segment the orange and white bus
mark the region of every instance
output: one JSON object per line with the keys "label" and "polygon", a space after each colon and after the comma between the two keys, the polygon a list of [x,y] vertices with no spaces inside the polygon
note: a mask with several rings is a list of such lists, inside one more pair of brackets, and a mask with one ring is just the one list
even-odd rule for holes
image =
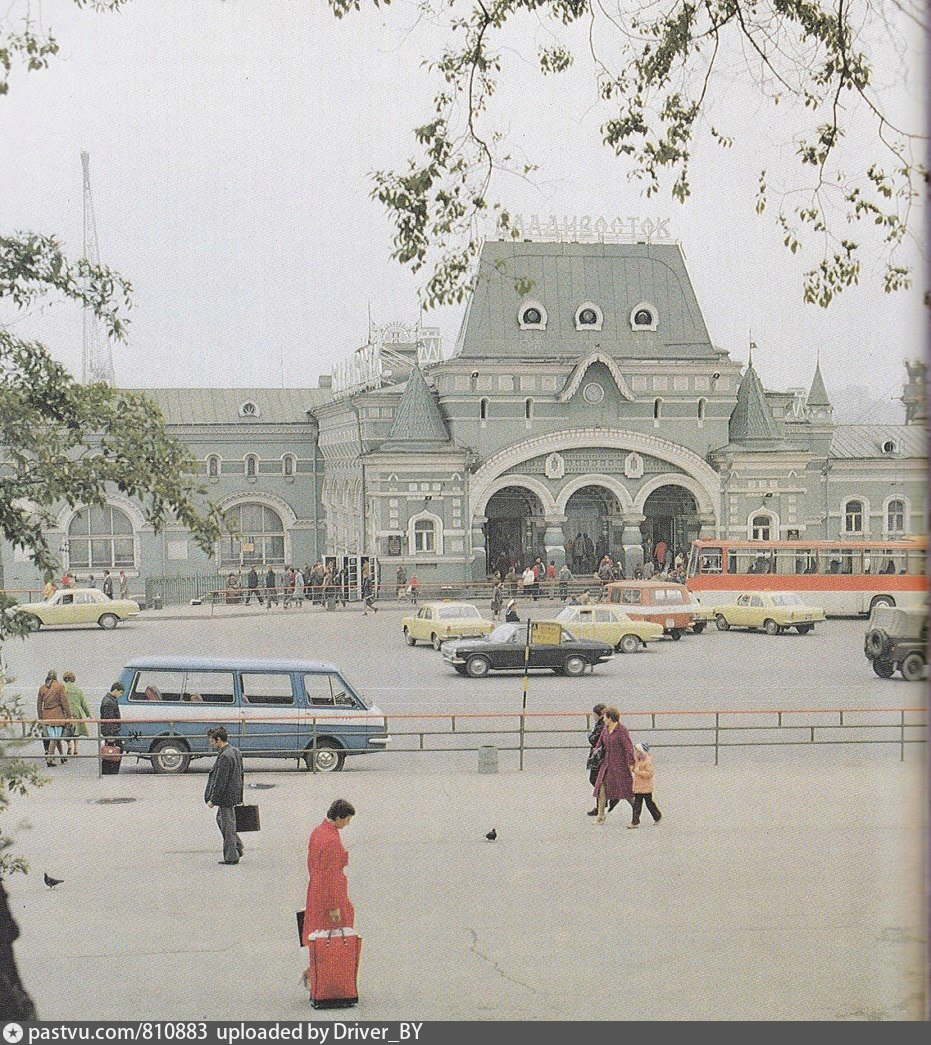
{"label": "orange and white bus", "polygon": [[693,542],[688,565],[687,587],[708,607],[731,601],[735,593],[758,590],[799,592],[807,603],[821,607],[830,615],[867,614],[877,605],[921,606],[927,603],[926,538],[890,541],[845,540],[827,541],[770,541],[701,539]]}

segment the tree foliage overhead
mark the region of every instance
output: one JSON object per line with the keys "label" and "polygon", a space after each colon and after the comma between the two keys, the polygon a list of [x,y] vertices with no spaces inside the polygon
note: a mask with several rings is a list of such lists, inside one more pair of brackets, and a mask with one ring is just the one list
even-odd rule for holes
{"label": "tree foliage overhead", "polygon": [[[203,549],[210,552],[221,531],[216,511],[198,507],[206,489],[193,479],[194,464],[185,446],[169,436],[156,406],[146,396],[100,384],[81,386],[41,343],[17,336],[10,325],[0,325],[0,537],[31,554],[40,573],[50,575],[60,568],[59,549],[49,546],[48,532],[63,504],[74,507],[102,504],[112,490],[137,500],[156,530],[174,518],[188,529]],[[53,293],[92,309],[110,338],[124,340],[131,285],[105,267],[67,258],[55,238],[33,234],[0,236],[0,298],[22,310]],[[0,614],[0,639],[16,624]]]}
{"label": "tree foliage overhead", "polygon": [[[858,282],[864,258],[875,248],[864,226],[878,226],[884,265],[883,286],[888,292],[908,287],[911,277],[900,251],[926,170],[916,158],[924,142],[888,115],[874,83],[879,32],[896,35],[902,27],[922,31],[923,7],[915,0],[418,0],[422,15],[442,28],[445,47],[427,63],[439,80],[430,117],[414,131],[416,153],[403,170],[375,171],[373,196],[386,207],[395,226],[394,258],[427,276],[423,296],[429,306],[462,300],[479,247],[475,219],[492,217],[504,231],[516,235],[506,205],[492,193],[496,173],[530,174],[534,163],[516,163],[508,147],[507,114],[495,105],[500,78],[527,60],[514,43],[544,25],[552,41],[532,55],[541,75],[563,74],[583,55],[596,71],[592,90],[602,113],[601,137],[650,197],[668,185],[673,198],[683,203],[691,193],[690,175],[695,147],[708,139],[728,149],[735,141],[715,120],[727,122],[729,93],[760,100],[762,121],[770,107],[790,110],[795,169],[790,187],[776,194],[764,169],[759,172],[756,212],[774,215],[787,249],[811,259],[804,275],[804,300],[825,306],[846,287]],[[870,159],[849,168],[841,144],[851,130],[868,139]],[[362,0],[328,0],[337,18],[360,9]]]}

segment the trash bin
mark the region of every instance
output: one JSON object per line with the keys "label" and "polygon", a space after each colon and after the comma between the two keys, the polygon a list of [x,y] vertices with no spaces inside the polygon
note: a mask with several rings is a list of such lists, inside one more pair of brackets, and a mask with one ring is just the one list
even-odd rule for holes
{"label": "trash bin", "polygon": [[479,747],[478,752],[478,772],[481,774],[494,774],[498,772],[498,756],[497,747],[490,745],[484,745]]}
{"label": "trash bin", "polygon": [[163,607],[162,597],[160,594],[156,594],[153,598],[153,604],[152,606],[153,610],[161,610]]}

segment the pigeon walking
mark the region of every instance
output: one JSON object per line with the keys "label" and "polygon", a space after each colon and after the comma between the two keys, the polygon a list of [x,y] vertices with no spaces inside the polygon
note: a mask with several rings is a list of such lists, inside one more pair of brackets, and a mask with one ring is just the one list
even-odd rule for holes
{"label": "pigeon walking", "polygon": [[497,837],[497,833],[495,828],[491,828],[493,829],[485,835],[486,839],[490,841],[495,841]]}
{"label": "pigeon walking", "polygon": [[56,879],[48,875],[48,873],[44,872],[43,875],[44,882],[50,889],[54,889],[57,885],[62,884],[63,880]]}

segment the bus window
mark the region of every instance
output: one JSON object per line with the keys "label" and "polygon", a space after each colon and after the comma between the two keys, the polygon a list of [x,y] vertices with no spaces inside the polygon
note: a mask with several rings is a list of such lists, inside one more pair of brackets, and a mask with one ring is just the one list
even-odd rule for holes
{"label": "bus window", "polygon": [[734,574],[750,574],[756,572],[756,561],[759,554],[756,550],[747,548],[739,548],[729,553],[728,572]]}
{"label": "bus window", "polygon": [[720,574],[722,566],[722,549],[719,547],[706,547],[701,549],[698,558],[698,567],[701,574]]}
{"label": "bus window", "polygon": [[837,548],[830,548],[828,549],[821,549],[819,553],[819,572],[832,575],[839,575],[842,571],[842,565],[843,553],[841,549]]}
{"label": "bus window", "polygon": [[901,549],[883,549],[879,554],[880,565],[877,572],[882,574],[889,575],[904,573],[906,569],[906,558],[905,551]]}
{"label": "bus window", "polygon": [[926,571],[926,553],[924,549],[909,549],[906,554],[906,568],[908,574],[917,576],[924,575]]}

